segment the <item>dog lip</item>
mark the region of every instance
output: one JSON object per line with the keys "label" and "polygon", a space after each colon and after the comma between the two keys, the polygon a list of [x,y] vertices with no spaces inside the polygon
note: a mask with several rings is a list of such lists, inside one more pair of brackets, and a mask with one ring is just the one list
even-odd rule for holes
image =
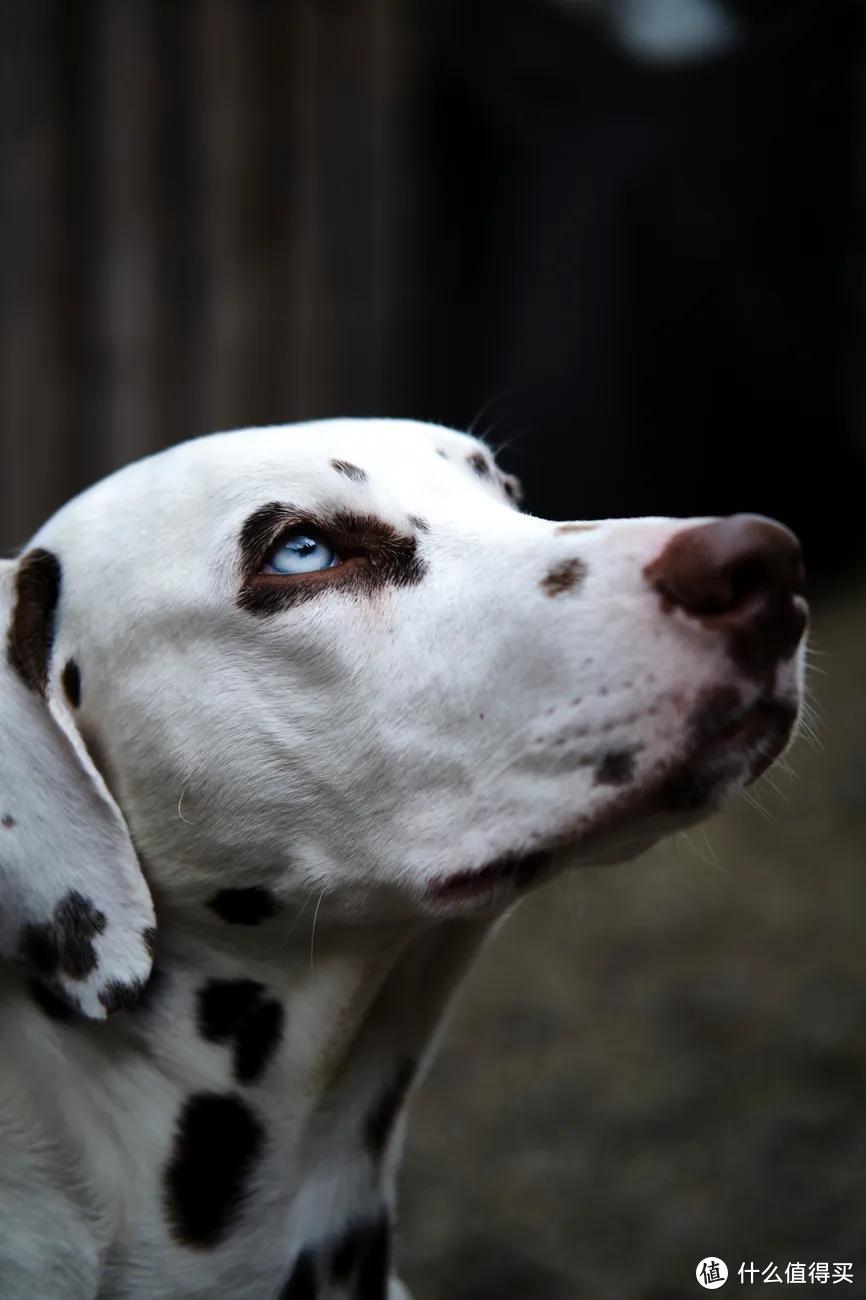
{"label": "dog lip", "polygon": [[[507,854],[478,867],[439,874],[426,885],[425,896],[436,903],[489,905],[504,900],[534,883],[543,874],[553,852],[583,843],[588,845],[630,819],[669,813],[706,815],[715,802],[714,786],[726,787],[732,773],[730,761],[740,764],[739,788],[756,780],[785,749],[798,716],[797,702],[768,692],[743,709],[726,700],[727,709],[706,711],[683,755],[648,783],[627,788],[597,819],[580,819],[562,832],[552,834],[541,850]],[[683,785],[683,778],[704,791],[698,804],[672,802],[672,791]]]}
{"label": "dog lip", "polygon": [[750,743],[770,739],[774,745],[779,741],[779,748],[774,748],[772,758],[776,757],[787,741],[797,718],[797,706],[792,702],[772,696],[762,696],[744,710],[736,713],[702,741],[696,748],[695,758],[697,762],[722,748],[727,749],[739,743]]}
{"label": "dog lip", "polygon": [[529,852],[525,854],[514,854],[506,855],[476,868],[463,869],[437,876],[427,885],[426,894],[441,901],[475,899],[503,888],[520,889],[527,887],[534,881],[546,863],[548,855],[543,852]]}
{"label": "dog lip", "polygon": [[760,700],[744,719],[742,735],[744,740],[759,742],[760,749],[747,778],[746,784],[752,784],[784,751],[790,740],[797,722],[798,710],[794,704],[774,699]]}

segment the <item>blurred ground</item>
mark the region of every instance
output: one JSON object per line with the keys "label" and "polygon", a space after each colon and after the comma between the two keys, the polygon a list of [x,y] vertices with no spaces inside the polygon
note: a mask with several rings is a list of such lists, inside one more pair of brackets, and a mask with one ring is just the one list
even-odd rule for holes
{"label": "blurred ground", "polygon": [[419,1300],[654,1300],[703,1294],[693,1272],[701,1257],[718,1252],[727,1262],[737,1291],[739,1262],[854,1261],[855,1284],[831,1294],[866,1295],[866,1089],[866,947],[863,940],[866,905],[866,620],[862,580],[817,605],[810,695],[822,718],[820,748],[801,738],[789,759],[794,773],[776,772],[753,788],[765,814],[742,801],[703,828],[661,846],[638,863],[574,873],[530,898],[493,941],[470,977],[434,1068],[414,1107],[402,1180],[400,1252],[402,1272]]}

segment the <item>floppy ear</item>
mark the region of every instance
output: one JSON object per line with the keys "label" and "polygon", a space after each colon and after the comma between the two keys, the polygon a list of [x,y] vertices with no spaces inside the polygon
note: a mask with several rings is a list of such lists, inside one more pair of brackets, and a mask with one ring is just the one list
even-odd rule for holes
{"label": "floppy ear", "polygon": [[0,958],[27,962],[82,1014],[100,1020],[110,1011],[134,1002],[150,972],[154,925],[153,904],[122,814],[87,753],[64,698],[49,685],[50,654],[61,583],[61,565],[51,552],[33,549],[18,562],[0,561]]}

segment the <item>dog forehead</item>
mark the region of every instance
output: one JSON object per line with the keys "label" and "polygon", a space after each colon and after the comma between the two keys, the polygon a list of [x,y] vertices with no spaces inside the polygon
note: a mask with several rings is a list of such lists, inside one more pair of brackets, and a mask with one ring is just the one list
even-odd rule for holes
{"label": "dog forehead", "polygon": [[41,528],[33,542],[96,561],[97,557],[174,551],[174,560],[181,564],[183,547],[236,530],[247,514],[271,500],[317,510],[359,499],[359,488],[380,507],[410,512],[431,497],[446,500],[470,491],[474,497],[492,481],[478,474],[479,463],[493,464],[492,456],[475,438],[443,427],[408,420],[338,419],[299,424],[246,429],[204,436],[172,447],[117,471],[69,502]]}
{"label": "dog forehead", "polygon": [[368,479],[399,484],[425,483],[434,465],[443,468],[449,463],[467,467],[471,454],[481,452],[481,444],[468,435],[436,426],[408,420],[365,419],[333,419],[293,425],[246,429],[196,439],[163,453],[166,472],[194,472],[201,475],[205,487],[232,486],[269,491],[279,476],[298,476],[314,485],[334,486],[334,467],[361,470]]}

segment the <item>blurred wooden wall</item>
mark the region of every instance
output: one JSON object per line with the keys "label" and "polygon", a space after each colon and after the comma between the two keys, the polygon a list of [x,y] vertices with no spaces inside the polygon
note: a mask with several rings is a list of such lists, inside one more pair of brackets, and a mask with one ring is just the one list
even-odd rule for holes
{"label": "blurred wooden wall", "polygon": [[393,0],[2,0],[0,6],[0,135],[3,259],[0,332],[0,547],[16,547],[68,495],[127,460],[200,432],[249,423],[277,422],[329,414],[430,413],[436,397],[424,390],[437,344],[434,306],[442,269],[431,260],[424,99],[438,6]]}

